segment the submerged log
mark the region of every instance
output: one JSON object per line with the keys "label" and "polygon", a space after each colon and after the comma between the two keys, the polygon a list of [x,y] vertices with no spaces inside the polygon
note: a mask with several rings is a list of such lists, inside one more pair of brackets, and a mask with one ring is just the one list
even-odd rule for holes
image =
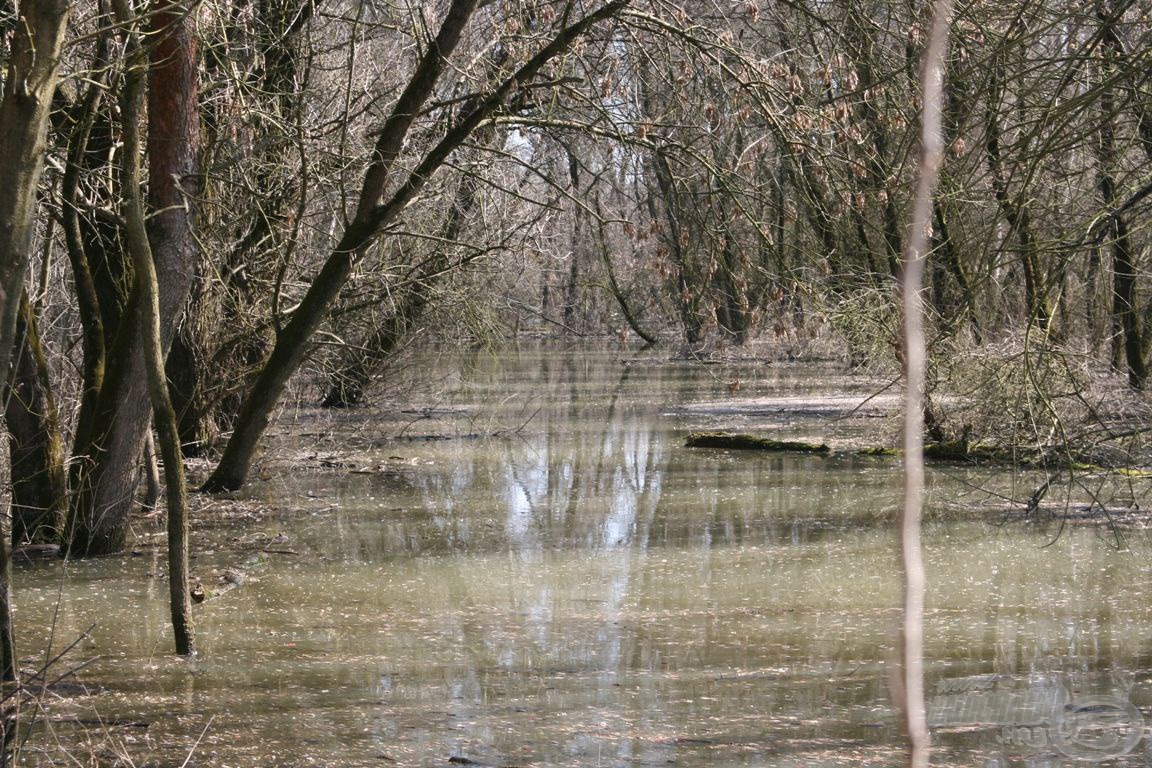
{"label": "submerged log", "polygon": [[699,432],[689,434],[685,443],[686,447],[720,448],[736,450],[752,450],[776,452],[792,452],[826,454],[831,450],[826,444],[795,441],[784,441],[758,437],[747,434],[720,432]]}
{"label": "submerged log", "polygon": [[[965,441],[947,441],[945,442],[929,442],[924,445],[924,459],[934,462],[969,463],[975,464],[984,463],[1024,466],[1037,459],[1035,452],[1022,449],[1013,450],[972,444]],[[878,457],[898,457],[902,455],[902,451],[896,448],[880,446],[861,448],[853,453],[861,456]]]}
{"label": "submerged log", "polygon": [[55,544],[28,544],[12,550],[11,556],[14,561],[51,560],[59,557],[60,550],[60,546]]}
{"label": "submerged log", "polygon": [[924,456],[928,460],[971,463],[1024,464],[1034,457],[1032,452],[1024,450],[1008,450],[987,446],[970,444],[965,440],[937,442],[924,445]]}

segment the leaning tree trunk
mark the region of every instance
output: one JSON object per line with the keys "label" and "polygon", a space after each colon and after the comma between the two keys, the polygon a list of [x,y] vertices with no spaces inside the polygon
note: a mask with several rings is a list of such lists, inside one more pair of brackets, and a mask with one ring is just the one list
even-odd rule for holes
{"label": "leaning tree trunk", "polygon": [[444,243],[408,276],[390,313],[374,326],[367,338],[358,346],[348,348],[341,358],[338,370],[331,378],[321,406],[331,408],[350,407],[361,403],[373,377],[406,339],[424,314],[431,300],[434,281],[448,268],[449,256],[446,244],[458,240],[465,220],[477,203],[480,182],[476,175],[465,174],[458,186],[438,238]]}
{"label": "leaning tree trunk", "polygon": [[[46,129],[57,78],[57,69],[70,9],[70,0],[25,0],[18,8],[17,34],[13,34],[0,107],[0,270],[0,380],[7,379],[18,311],[35,227],[36,195],[43,166]],[[16,679],[16,662],[12,637],[9,545],[6,536],[0,536],[0,677],[7,681]]]}
{"label": "leaning tree trunk", "polygon": [[612,260],[612,255],[607,236],[605,220],[598,194],[594,198],[594,203],[596,214],[596,245],[600,255],[608,283],[608,289],[617,303],[628,326],[648,345],[657,344],[658,338],[642,326],[638,317],[631,307],[626,293],[620,286]]}
{"label": "leaning tree trunk", "polygon": [[[198,182],[199,127],[197,65],[193,24],[180,7],[165,0],[155,1],[150,21],[154,38],[150,51],[148,102],[149,207],[152,211],[148,233],[160,287],[158,301],[162,348],[169,346],[191,283],[197,248],[191,232],[191,201],[196,197]],[[139,476],[138,465],[151,419],[143,341],[139,333],[142,296],[136,283],[108,354],[105,376],[73,498],[66,547],[71,555],[92,556],[120,551],[124,546]]]}
{"label": "leaning tree trunk", "polygon": [[204,492],[233,490],[245,484],[259,441],[288,382],[305,357],[311,340],[350,276],[356,260],[401,213],[451,155],[511,96],[529,84],[547,63],[571,47],[590,27],[618,13],[629,0],[613,0],[561,30],[555,38],[456,122],[385,202],[381,202],[408,131],[437,81],[476,6],[475,0],[454,0],[436,40],[430,45],[380,133],[373,152],[373,160],[366,172],[356,214],[278,338],[274,348],[242,408],[234,431],[216,469],[201,488]]}

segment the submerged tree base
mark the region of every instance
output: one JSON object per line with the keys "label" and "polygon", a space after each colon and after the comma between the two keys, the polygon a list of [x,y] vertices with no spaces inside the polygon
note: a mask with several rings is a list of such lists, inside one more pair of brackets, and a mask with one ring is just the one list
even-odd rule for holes
{"label": "submerged tree base", "polygon": [[1026,465],[1035,459],[1035,453],[1021,450],[1013,450],[970,444],[965,440],[931,443],[924,445],[924,457],[928,460],[975,463],[991,463],[1015,465]]}
{"label": "submerged tree base", "polygon": [[685,443],[686,447],[719,448],[738,450],[748,450],[826,454],[830,453],[829,445],[796,441],[779,441],[747,434],[719,432],[699,432],[689,434]]}

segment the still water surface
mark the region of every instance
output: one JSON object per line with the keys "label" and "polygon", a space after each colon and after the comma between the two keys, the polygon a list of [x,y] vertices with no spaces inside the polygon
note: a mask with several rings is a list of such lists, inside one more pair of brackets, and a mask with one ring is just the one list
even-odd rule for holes
{"label": "still water surface", "polygon": [[[54,709],[53,737],[68,746],[82,738],[64,714],[107,723],[103,733],[141,764],[194,766],[426,766],[474,763],[496,766],[723,766],[900,765],[900,735],[887,682],[899,600],[891,520],[899,500],[898,466],[887,460],[839,455],[825,458],[685,449],[682,437],[693,428],[737,428],[840,444],[891,441],[892,422],[879,416],[893,401],[880,396],[847,420],[837,419],[884,385],[799,366],[706,367],[622,357],[620,352],[582,348],[419,361],[420,376],[436,387],[412,391],[400,412],[287,413],[271,442],[274,454],[296,456],[290,467],[268,464],[242,505],[210,504],[195,522],[196,572],[211,589],[225,568],[243,572],[244,584],[196,608],[200,657],[188,663],[171,658],[163,552],[150,544],[156,523],[141,521],[137,556],[89,562],[24,566],[16,574],[19,641],[33,667],[58,605],[55,646],[96,625],[68,659],[92,662],[81,675],[97,692]],[[990,470],[950,467],[931,470],[926,546],[930,580],[926,633],[929,698],[946,685],[988,674],[1000,690],[1067,689],[1072,696],[1107,694],[1152,709],[1152,560],[1144,531],[1130,530],[1123,544],[1096,526],[997,525],[997,495],[1027,496],[1031,479]],[[933,731],[936,765],[1080,765],[1053,747],[1044,727],[1005,735],[1003,719],[977,723],[955,711]],[[1146,764],[1146,740],[1112,764]]]}

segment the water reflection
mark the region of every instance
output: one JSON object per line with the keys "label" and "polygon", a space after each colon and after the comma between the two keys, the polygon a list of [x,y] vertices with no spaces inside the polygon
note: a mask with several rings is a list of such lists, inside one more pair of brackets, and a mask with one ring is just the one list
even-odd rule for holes
{"label": "water reflection", "polygon": [[[454,384],[431,399],[421,415],[309,414],[302,432],[331,435],[343,468],[278,475],[252,492],[282,507],[297,499],[301,508],[280,518],[198,525],[198,570],[241,566],[251,575],[243,587],[200,607],[201,660],[188,664],[167,658],[166,595],[160,554],[23,571],[17,577],[22,648],[37,647],[59,594],[61,637],[100,622],[80,655],[105,655],[88,674],[108,689],[89,700],[106,720],[148,720],[147,732],[130,734],[139,748],[166,752],[175,766],[212,718],[199,749],[204,765],[435,765],[454,757],[491,765],[897,765],[899,736],[890,708],[885,667],[892,647],[898,588],[889,520],[900,490],[892,465],[871,459],[741,455],[683,449],[683,433],[738,417],[699,405],[733,397],[725,382],[737,376],[745,383],[741,395],[847,392],[859,384],[816,379],[801,371],[712,370],[684,365],[622,363],[617,354],[582,351],[476,358],[433,377]],[[1069,530],[1049,548],[1050,531],[951,518],[931,523],[925,537],[931,582],[926,629],[930,692],[942,681],[992,674],[1023,688],[1059,682],[1077,693],[1112,693],[1143,707],[1149,702],[1149,565],[1146,545],[1120,552],[1087,526]],[[1063,764],[1053,747],[1002,743],[998,724],[937,728],[938,764]],[[861,425],[771,415],[758,424],[786,435],[817,436]],[[988,472],[946,472],[932,476],[934,499],[954,499],[978,483],[1007,482]],[[281,536],[284,555],[237,543]]]}

